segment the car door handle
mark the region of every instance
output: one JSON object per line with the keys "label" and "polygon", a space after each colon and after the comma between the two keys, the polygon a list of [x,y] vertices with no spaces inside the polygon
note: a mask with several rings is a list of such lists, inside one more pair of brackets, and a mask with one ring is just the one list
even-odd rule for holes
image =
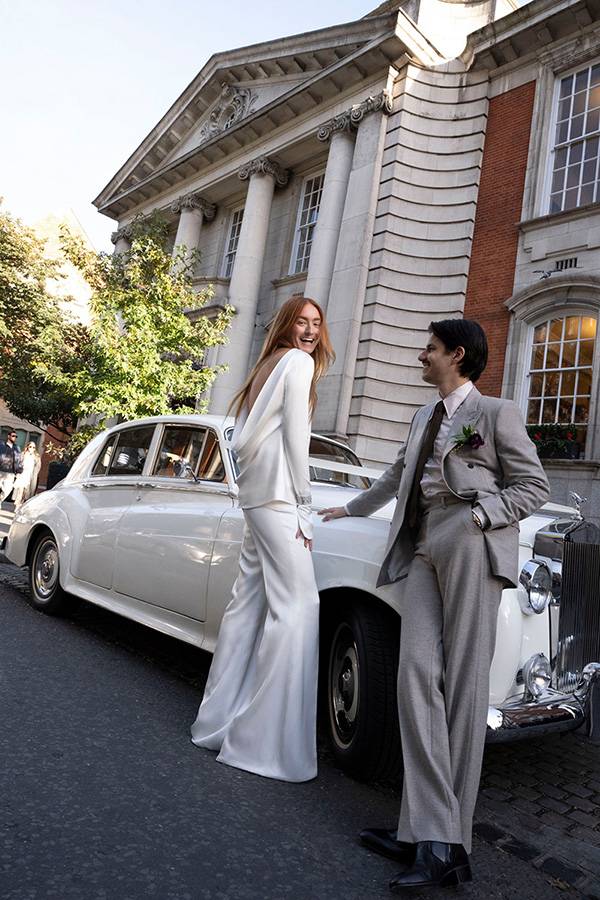
{"label": "car door handle", "polygon": [[149,482],[137,482],[136,485],[137,488],[148,488],[152,489],[156,487],[155,483]]}
{"label": "car door handle", "polygon": [[82,486],[84,490],[85,489],[88,490],[92,489],[96,489],[100,487],[100,485],[95,483],[88,483],[84,482]]}

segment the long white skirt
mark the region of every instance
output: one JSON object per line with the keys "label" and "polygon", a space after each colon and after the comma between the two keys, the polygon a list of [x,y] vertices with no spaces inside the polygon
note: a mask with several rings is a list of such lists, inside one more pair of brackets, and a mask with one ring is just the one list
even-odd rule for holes
{"label": "long white skirt", "polygon": [[317,775],[316,743],[319,601],[310,551],[295,537],[298,525],[295,505],[277,504],[244,510],[245,524],[238,576],[220,628],[217,645],[199,712],[191,730],[193,744],[219,752],[218,761],[267,777],[296,782],[310,780]]}

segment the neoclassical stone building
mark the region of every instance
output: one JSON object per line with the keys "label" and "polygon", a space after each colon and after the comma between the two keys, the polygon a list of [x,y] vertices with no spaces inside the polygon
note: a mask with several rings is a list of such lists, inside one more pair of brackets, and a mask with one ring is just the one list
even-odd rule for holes
{"label": "neoclassical stone building", "polygon": [[228,300],[237,309],[229,345],[219,349],[218,360],[230,366],[211,391],[211,410],[221,413],[249,369],[276,308],[292,293],[303,292],[325,305],[338,360],[321,386],[315,428],[349,440],[364,460],[381,465],[391,461],[416,409],[431,398],[416,359],[430,319],[466,315],[481,319],[490,334],[492,354],[483,389],[518,400],[531,423],[572,423],[583,458],[550,465],[557,500],[573,485],[589,495],[598,484],[600,445],[596,327],[600,305],[600,207],[597,199],[600,128],[600,0],[535,0],[520,8],[515,0],[388,0],[360,20],[214,55],[94,202],[100,211],[119,222],[114,237],[117,251],[127,246],[129,221],[158,207],[172,220],[173,243],[201,250],[196,283],[215,285],[214,307]]}

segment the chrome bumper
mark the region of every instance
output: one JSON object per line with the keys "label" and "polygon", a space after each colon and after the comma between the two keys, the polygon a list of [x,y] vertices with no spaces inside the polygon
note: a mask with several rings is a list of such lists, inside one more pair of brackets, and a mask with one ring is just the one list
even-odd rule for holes
{"label": "chrome bumper", "polygon": [[590,663],[585,669],[581,680],[576,690],[568,694],[548,689],[536,702],[527,702],[522,698],[505,704],[501,707],[489,707],[486,736],[486,743],[498,743],[531,738],[540,735],[571,730],[586,725],[590,738],[595,741],[599,739],[600,707],[600,663]]}

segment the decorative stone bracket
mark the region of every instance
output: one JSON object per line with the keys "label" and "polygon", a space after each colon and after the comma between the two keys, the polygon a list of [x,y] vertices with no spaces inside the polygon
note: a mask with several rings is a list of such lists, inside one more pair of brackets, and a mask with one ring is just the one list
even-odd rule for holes
{"label": "decorative stone bracket", "polygon": [[111,234],[111,242],[116,245],[120,240],[124,240],[131,241],[133,234],[133,230],[130,224],[122,226]]}
{"label": "decorative stone bracket", "polygon": [[273,177],[277,186],[282,187],[287,185],[290,175],[290,171],[282,167],[276,162],[264,156],[261,156],[244,165],[239,169],[238,176],[242,181],[247,180],[253,175],[257,174],[262,176],[269,175]]}
{"label": "decorative stone bracket", "polygon": [[324,142],[329,140],[334,132],[341,131],[347,131],[357,128],[366,115],[375,112],[381,112],[388,115],[392,112],[392,101],[386,90],[374,96],[370,96],[360,103],[355,105],[325,122],[318,128],[317,139]]}

